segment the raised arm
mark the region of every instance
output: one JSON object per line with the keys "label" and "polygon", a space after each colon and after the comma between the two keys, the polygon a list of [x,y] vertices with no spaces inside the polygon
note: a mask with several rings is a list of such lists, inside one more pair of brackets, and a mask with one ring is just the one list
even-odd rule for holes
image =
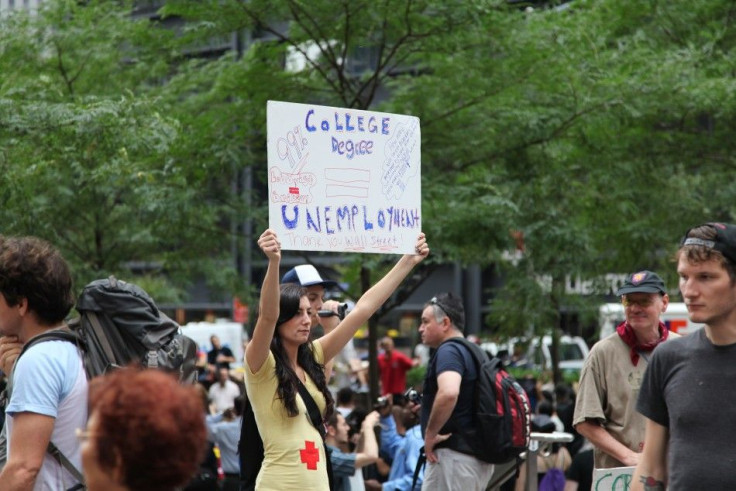
{"label": "raised arm", "polygon": [[280,291],[278,274],[281,255],[280,250],[280,244],[275,233],[268,228],[259,238],[258,244],[268,259],[268,265],[261,291],[259,306],[259,314],[251,341],[247,345],[245,358],[249,369],[256,373],[267,359],[279,314]]}
{"label": "raised arm", "polygon": [[429,255],[429,249],[423,232],[418,238],[415,249],[417,253],[404,255],[388,273],[359,299],[354,308],[335,329],[318,340],[322,344],[325,360],[330,360],[336,356],[361,327],[391,295],[413,268],[417,264]]}

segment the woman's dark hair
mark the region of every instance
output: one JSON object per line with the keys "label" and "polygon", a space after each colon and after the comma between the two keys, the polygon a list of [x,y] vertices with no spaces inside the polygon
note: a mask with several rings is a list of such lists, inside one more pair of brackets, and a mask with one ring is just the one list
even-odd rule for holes
{"label": "woman's dark hair", "polygon": [[[293,417],[298,415],[296,396],[300,381],[295,371],[291,367],[286,352],[283,347],[278,328],[282,324],[297,315],[299,309],[301,298],[306,296],[306,290],[298,284],[289,283],[280,285],[280,311],[270,349],[274,355],[276,363],[276,374],[278,382],[277,395],[283,402],[289,416]],[[302,367],[320,390],[325,399],[326,405],[325,419],[329,418],[334,408],[334,401],[328,388],[323,365],[317,362],[314,357],[312,344],[311,340],[298,347],[297,358],[297,364]]]}

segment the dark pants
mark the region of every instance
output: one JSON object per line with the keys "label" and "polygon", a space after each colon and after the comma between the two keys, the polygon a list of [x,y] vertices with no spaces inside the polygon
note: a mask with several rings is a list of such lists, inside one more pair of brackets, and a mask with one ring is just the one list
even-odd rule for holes
{"label": "dark pants", "polygon": [[226,473],[224,479],[222,482],[221,490],[225,491],[240,491],[240,478],[238,474],[232,474]]}

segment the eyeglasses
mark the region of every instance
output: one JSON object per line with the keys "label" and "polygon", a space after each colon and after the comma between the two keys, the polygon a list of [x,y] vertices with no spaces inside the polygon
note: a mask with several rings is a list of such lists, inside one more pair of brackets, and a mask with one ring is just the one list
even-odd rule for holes
{"label": "eyeglasses", "polygon": [[649,296],[645,297],[642,297],[635,299],[624,296],[622,298],[622,303],[624,307],[631,307],[635,305],[645,308],[651,306],[655,301],[654,297]]}
{"label": "eyeglasses", "polygon": [[82,443],[88,442],[90,438],[97,436],[97,434],[82,428],[77,428],[75,431],[75,435],[79,442]]}

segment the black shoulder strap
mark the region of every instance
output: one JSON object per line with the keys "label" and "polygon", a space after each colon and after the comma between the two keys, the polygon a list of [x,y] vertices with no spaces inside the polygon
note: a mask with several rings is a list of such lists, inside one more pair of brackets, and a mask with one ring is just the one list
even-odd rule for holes
{"label": "black shoulder strap", "polygon": [[[33,346],[42,342],[54,340],[60,340],[70,342],[79,347],[83,344],[80,337],[65,327],[60,329],[55,329],[44,332],[35,336],[25,343],[18,357],[15,362],[16,363],[25,352]],[[80,489],[85,489],[85,480],[82,474],[74,465],[58,448],[52,441],[48,441],[47,452],[80,483],[71,489],[77,490]],[[9,401],[12,394],[12,376],[9,382],[7,397]]]}
{"label": "black shoulder strap", "polygon": [[323,420],[315,401],[309,393],[304,384],[300,381],[298,384],[298,391],[304,402],[311,422],[313,425],[319,432],[323,440],[324,440],[326,433]]}
{"label": "black shoulder strap", "polygon": [[419,457],[416,464],[413,476],[411,491],[414,491],[421,469],[426,463],[426,457],[424,447],[421,447]]}
{"label": "black shoulder strap", "polygon": [[56,446],[53,442],[49,441],[47,452],[62,466],[67,469],[80,484],[71,489],[84,489],[85,479],[81,472],[73,464]]}
{"label": "black shoulder strap", "polygon": [[18,357],[18,359],[31,347],[41,342],[53,340],[61,340],[70,342],[78,346],[81,346],[82,340],[78,335],[66,328],[62,328],[58,329],[52,329],[35,336],[25,343]]}
{"label": "black shoulder strap", "polygon": [[483,359],[479,357],[485,354],[478,346],[469,341],[463,337],[453,337],[443,341],[463,345],[469,351],[475,363],[477,368],[481,367]]}
{"label": "black shoulder strap", "polygon": [[[303,383],[299,381],[298,386],[298,390],[306,406],[310,421],[318,431],[324,441],[326,434],[325,426],[320,412],[312,396],[311,396]],[[334,490],[333,474],[330,453],[325,445],[326,468],[330,490]]]}

